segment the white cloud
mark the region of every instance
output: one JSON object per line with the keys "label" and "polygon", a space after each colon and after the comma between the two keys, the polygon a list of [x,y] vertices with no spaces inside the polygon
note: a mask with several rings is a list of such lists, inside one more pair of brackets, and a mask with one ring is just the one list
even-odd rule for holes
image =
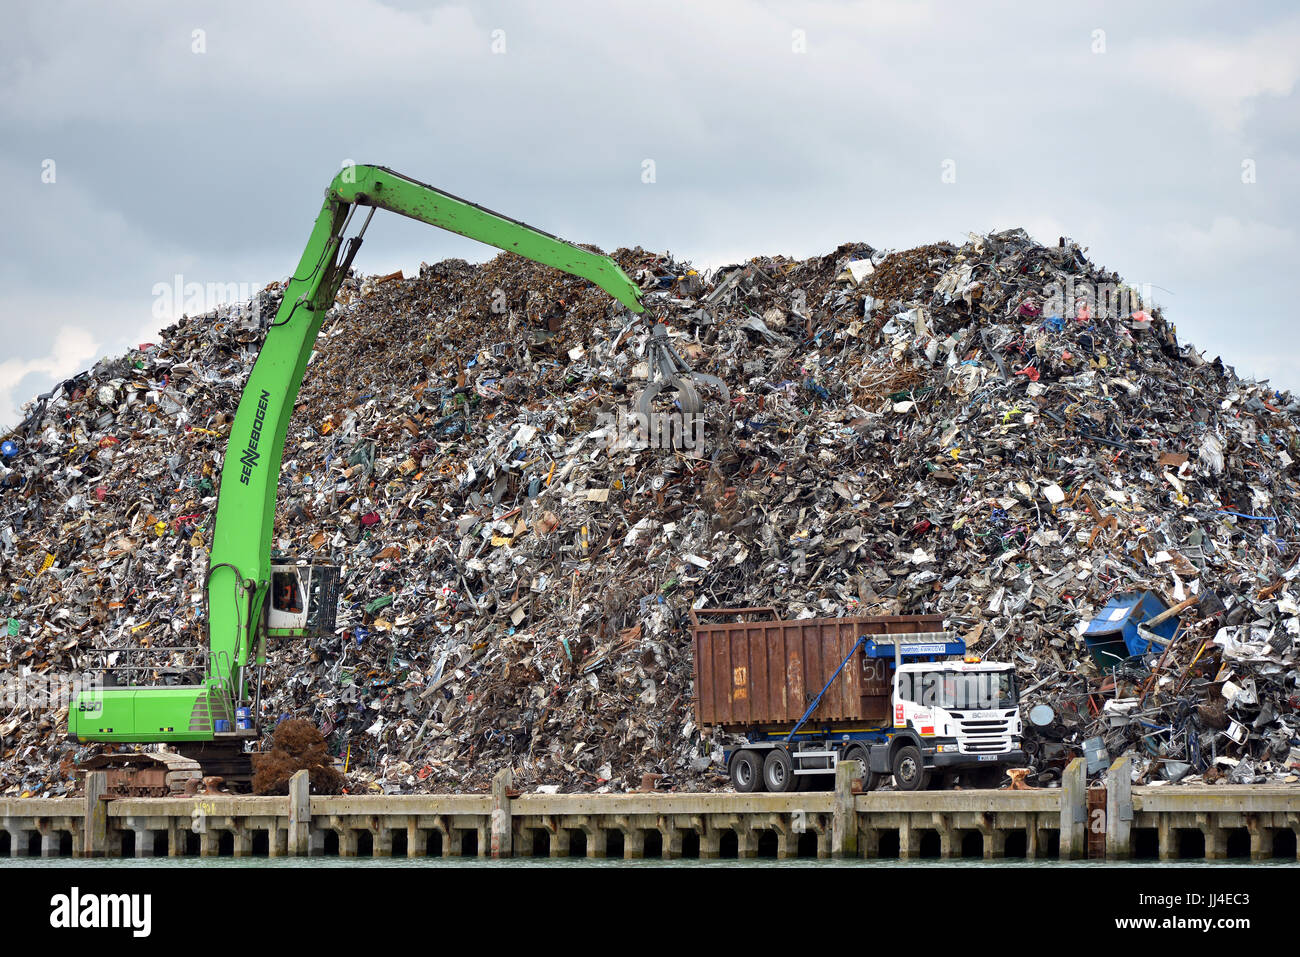
{"label": "white cloud", "polygon": [[1217,215],[1205,226],[1184,222],[1170,223],[1164,231],[1169,245],[1187,265],[1198,267],[1221,268],[1228,264],[1243,262],[1258,263],[1260,250],[1269,250],[1272,255],[1285,256],[1293,261],[1300,256],[1300,245],[1295,230],[1255,220],[1243,220],[1233,216]]}
{"label": "white cloud", "polygon": [[42,374],[55,381],[67,378],[82,370],[98,354],[99,344],[87,329],[68,325],[59,329],[50,352],[44,356],[30,359],[10,358],[0,361],[0,428],[13,426],[20,420],[19,405],[31,396],[17,397],[13,394],[14,387],[28,375]]}
{"label": "white cloud", "polygon": [[1293,17],[1279,23],[1271,23],[1244,37],[1180,38],[1138,44],[1129,61],[1134,73],[1146,81],[1192,103],[1211,117],[1221,131],[1234,135],[1240,134],[1257,98],[1268,96],[1284,97],[1292,94],[1300,77],[1300,18]]}

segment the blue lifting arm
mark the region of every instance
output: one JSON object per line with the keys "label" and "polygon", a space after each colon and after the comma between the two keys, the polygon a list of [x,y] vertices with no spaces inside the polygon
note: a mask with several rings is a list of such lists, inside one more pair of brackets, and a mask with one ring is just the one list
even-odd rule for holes
{"label": "blue lifting arm", "polygon": [[791,742],[794,736],[809,719],[820,704],[824,695],[854,654],[867,640],[867,635],[861,635],[822,689],[817,695],[799,720],[785,739],[787,743]]}

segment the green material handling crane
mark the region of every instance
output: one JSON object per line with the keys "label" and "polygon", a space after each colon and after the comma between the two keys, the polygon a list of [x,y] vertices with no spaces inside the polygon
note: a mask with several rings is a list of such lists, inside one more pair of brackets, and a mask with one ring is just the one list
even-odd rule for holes
{"label": "green material handling crane", "polygon": [[[256,738],[267,635],[289,637],[333,632],[340,569],[336,566],[273,565],[270,552],[279,472],[288,424],[315,339],[357,252],[375,209],[385,209],[468,237],[592,281],[633,312],[643,313],[639,289],[610,257],[587,251],[529,226],[382,167],[348,165],[332,181],[300,262],[290,280],[240,399],[224,456],[206,587],[207,616],[206,667],[201,685],[109,686],[81,693],[69,709],[69,734],[80,741],[148,743],[169,742],[209,773],[244,774],[244,742]],[[358,235],[343,238],[357,207],[370,207]],[[128,655],[177,649],[124,649]]]}

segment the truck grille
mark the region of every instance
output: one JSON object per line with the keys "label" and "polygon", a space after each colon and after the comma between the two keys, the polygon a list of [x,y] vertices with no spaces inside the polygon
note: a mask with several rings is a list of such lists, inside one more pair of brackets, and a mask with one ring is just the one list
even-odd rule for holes
{"label": "truck grille", "polygon": [[1010,732],[1011,720],[1006,718],[995,719],[964,719],[959,722],[960,731],[962,736],[961,749],[963,753],[1001,753],[1011,750],[1011,736]]}

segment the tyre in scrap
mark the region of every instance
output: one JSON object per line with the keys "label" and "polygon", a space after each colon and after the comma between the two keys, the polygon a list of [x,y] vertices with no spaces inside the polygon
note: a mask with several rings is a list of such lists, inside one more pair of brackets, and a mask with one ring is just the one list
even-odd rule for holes
{"label": "tyre in scrap", "polygon": [[783,748],[774,748],[767,755],[763,764],[763,782],[767,791],[775,793],[785,793],[795,790],[797,781],[791,756]]}
{"label": "tyre in scrap", "polygon": [[737,792],[744,793],[751,793],[763,790],[763,762],[755,752],[744,748],[733,757],[730,771],[731,781]]}
{"label": "tyre in scrap", "polygon": [[914,745],[906,745],[898,749],[893,758],[892,767],[895,785],[900,791],[917,791],[926,789],[930,775],[924,764],[920,749]]}

